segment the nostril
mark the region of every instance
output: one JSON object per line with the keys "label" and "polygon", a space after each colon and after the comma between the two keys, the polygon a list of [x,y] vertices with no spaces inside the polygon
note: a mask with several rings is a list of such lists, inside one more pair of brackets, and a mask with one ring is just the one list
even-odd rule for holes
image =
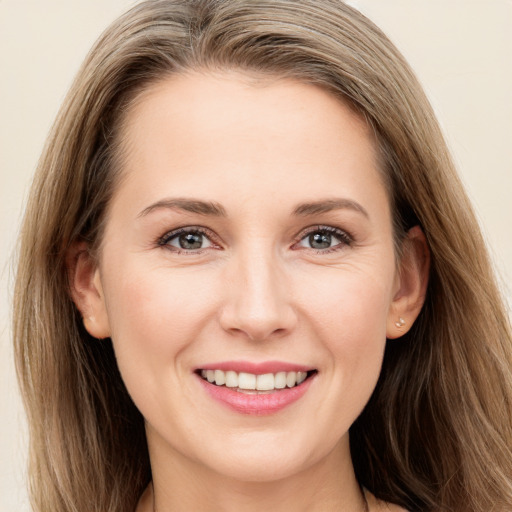
{"label": "nostril", "polygon": [[276,312],[265,314],[261,311],[257,314],[251,314],[246,311],[240,310],[236,311],[226,311],[221,314],[220,322],[223,329],[228,333],[234,336],[243,336],[252,341],[260,342],[285,336],[291,332],[295,326],[296,320],[295,315],[291,312]]}

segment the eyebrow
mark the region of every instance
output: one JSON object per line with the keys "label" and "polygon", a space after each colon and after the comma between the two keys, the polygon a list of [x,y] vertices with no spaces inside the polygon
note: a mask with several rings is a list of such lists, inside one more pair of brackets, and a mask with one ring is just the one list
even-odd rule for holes
{"label": "eyebrow", "polygon": [[[138,217],[143,217],[156,210],[161,209],[168,209],[181,210],[192,213],[209,216],[226,217],[226,211],[223,206],[216,202],[185,198],[165,198],[152,204],[140,212]],[[367,218],[369,218],[368,212],[358,203],[352,200],[344,198],[337,198],[335,199],[328,199],[299,204],[293,211],[293,215],[300,216],[310,216],[335,210],[344,209],[349,209],[362,214]]]}
{"label": "eyebrow", "polygon": [[226,217],[226,211],[219,203],[185,198],[165,198],[150,205],[139,213],[138,217],[143,217],[156,210],[161,209],[166,209],[181,210],[192,213],[203,215],[222,217]]}
{"label": "eyebrow", "polygon": [[352,210],[362,214],[369,219],[369,214],[363,206],[352,200],[344,198],[335,198],[333,199],[329,199],[306,203],[302,203],[295,208],[293,212],[294,215],[303,216],[308,216],[328,212],[333,210],[346,209]]}

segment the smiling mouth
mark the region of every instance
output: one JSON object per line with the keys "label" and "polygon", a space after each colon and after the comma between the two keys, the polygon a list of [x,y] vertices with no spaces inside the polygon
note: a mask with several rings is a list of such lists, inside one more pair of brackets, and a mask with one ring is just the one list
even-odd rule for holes
{"label": "smiling mouth", "polygon": [[278,392],[285,389],[294,388],[300,386],[307,379],[317,373],[317,370],[306,371],[294,371],[260,374],[258,375],[245,372],[225,371],[218,369],[211,369],[207,370],[201,369],[196,372],[202,379],[216,386],[221,387],[230,388],[234,391],[246,394],[269,394]]}

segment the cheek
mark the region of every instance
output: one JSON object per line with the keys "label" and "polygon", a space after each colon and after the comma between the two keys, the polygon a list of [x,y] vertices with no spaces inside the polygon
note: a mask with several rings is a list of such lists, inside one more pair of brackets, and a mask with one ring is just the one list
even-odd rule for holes
{"label": "cheek", "polygon": [[120,370],[127,384],[144,376],[144,381],[156,385],[163,372],[158,370],[163,367],[180,369],[179,361],[182,354],[194,341],[215,312],[215,284],[201,277],[201,272],[176,272],[164,267],[153,268],[134,262],[127,266],[117,266],[125,269],[122,277],[113,272],[108,275],[113,276],[106,288],[106,302],[115,352]]}
{"label": "cheek", "polygon": [[370,396],[379,377],[386,341],[386,328],[388,312],[391,302],[394,268],[391,263],[377,272],[357,271],[353,268],[331,273],[330,279],[315,280],[315,285],[303,300],[303,308],[309,312],[311,334],[321,340],[323,349],[327,352],[334,381],[333,391],[339,394],[338,400],[343,400],[343,407],[360,410]]}
{"label": "cheek", "polygon": [[[335,364],[342,369],[343,380],[352,383],[355,392],[362,390],[364,394],[373,389],[380,373],[386,338],[386,324],[388,303],[383,295],[376,293],[370,288],[364,294],[359,286],[353,293],[347,286],[346,293],[338,301],[339,307],[336,312],[336,326],[330,327],[326,334],[327,343]],[[360,296],[355,296],[358,291]]]}
{"label": "cheek", "polygon": [[[391,265],[371,266],[367,269],[350,267],[331,269],[328,275],[323,276],[311,274],[301,293],[302,299],[302,308],[310,313],[311,318],[317,317],[320,321],[318,326],[334,340],[339,339],[358,341],[358,346],[370,343],[377,334],[385,338],[387,316],[391,304],[393,283],[394,269]],[[375,335],[367,337],[362,334],[371,332]]]}

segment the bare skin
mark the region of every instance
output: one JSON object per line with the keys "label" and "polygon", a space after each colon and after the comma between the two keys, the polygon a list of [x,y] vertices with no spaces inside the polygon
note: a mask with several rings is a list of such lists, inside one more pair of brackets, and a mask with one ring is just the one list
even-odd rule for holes
{"label": "bare skin", "polygon": [[[404,508],[378,500],[369,491],[365,491],[365,497],[367,502],[368,512],[407,512]],[[136,512],[157,512],[154,500],[153,486],[149,485],[141,497]],[[281,500],[276,500],[275,496],[268,496],[267,503],[258,503],[256,508],[252,504],[252,508],[239,508],[240,504],[233,503],[233,510],[245,511],[268,510],[265,506],[270,506],[272,510],[281,510],[275,507],[275,503],[283,503],[282,510],[291,510],[285,507],[292,506]],[[333,503],[332,508],[319,508],[318,503],[312,503],[300,508],[293,509],[299,511],[311,511],[338,512],[341,510],[347,510],[347,508],[340,509],[338,504]],[[231,507],[226,509],[216,508],[210,504],[217,502],[213,499],[205,500],[205,510],[213,512],[222,512],[225,510],[231,510]],[[364,511],[367,504],[363,502],[357,510]],[[327,506],[323,502],[322,507]]]}
{"label": "bare skin", "polygon": [[[371,129],[348,107],[321,89],[289,80],[264,80],[229,72],[214,75],[194,73],[171,77],[145,91],[128,114],[122,132],[124,177],[111,202],[98,264],[79,248],[72,295],[84,317],[85,326],[95,338],[111,337],[121,373],[130,395],[145,418],[153,481],[140,501],[137,512],[206,511],[218,512],[287,511],[324,511],[364,512],[365,505],[351,462],[348,431],[370,397],[380,373],[386,338],[399,338],[409,329],[422,308],[428,272],[428,253],[422,231],[413,227],[405,241],[401,262],[396,260],[388,195],[379,171]],[[255,365],[271,361],[310,368],[307,391],[296,401],[276,411],[248,415],[212,398],[200,369],[227,361],[245,361]],[[368,494],[369,511],[399,511],[398,507],[381,503]]]}

